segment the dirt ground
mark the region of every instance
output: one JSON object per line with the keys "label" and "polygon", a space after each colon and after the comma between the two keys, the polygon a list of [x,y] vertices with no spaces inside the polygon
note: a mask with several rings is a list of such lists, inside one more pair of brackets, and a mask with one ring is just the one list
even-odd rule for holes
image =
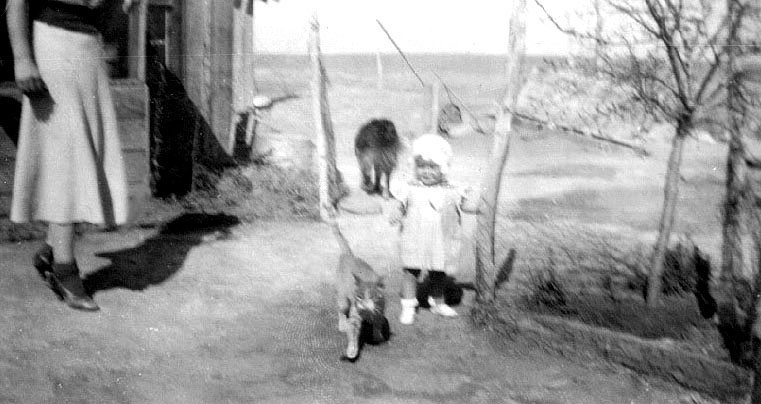
{"label": "dirt ground", "polygon": [[[341,216],[340,223],[357,254],[388,277],[387,296],[393,338],[385,345],[365,347],[358,363],[339,361],[345,342],[336,327],[332,278],[339,250],[327,225],[311,222],[240,222],[227,215],[182,217],[175,228],[85,234],[79,245],[78,258],[102,311],[82,314],[59,304],[31,268],[30,259],[40,242],[0,244],[0,315],[5,326],[0,328],[0,403],[328,403],[586,403],[713,403],[695,394],[602,362],[579,364],[497,338],[493,333],[472,328],[466,316],[474,294],[468,290],[458,319],[442,320],[422,310],[414,326],[402,326],[397,321],[399,278],[394,252],[395,232],[381,216]],[[641,158],[628,152],[526,130],[513,143],[502,196],[503,216],[532,223],[554,220],[595,226],[645,240],[654,238],[668,142],[652,143],[653,157]],[[396,122],[402,134],[420,133],[424,125],[423,98],[418,90],[376,91],[336,82],[331,90],[331,109],[336,130],[339,168],[354,189],[359,181],[350,141],[355,130],[370,116],[387,116]],[[689,232],[709,252],[718,251],[718,206],[723,175],[723,146],[692,143],[686,153],[677,232]],[[453,140],[456,157],[452,170],[454,182],[479,184],[491,139],[479,136]],[[260,129],[287,134],[310,134],[310,98],[304,96],[273,109]],[[460,281],[473,278],[471,256],[465,256]],[[474,217],[465,217],[465,232],[473,235]],[[499,254],[506,254],[505,238],[500,235]],[[531,255],[519,251],[517,266]]]}
{"label": "dirt ground", "polygon": [[[78,255],[101,312],[78,313],[57,302],[31,268],[30,259],[39,242],[0,245],[0,294],[2,323],[7,326],[0,329],[0,403],[531,403],[699,403],[712,402],[687,391],[602,362],[579,364],[503,340],[491,333],[473,328],[466,317],[474,292],[467,291],[458,319],[440,319],[423,310],[412,327],[397,323],[399,279],[394,253],[395,232],[381,216],[341,216],[340,223],[355,252],[388,277],[388,312],[393,338],[384,345],[364,347],[360,360],[353,364],[339,360],[346,341],[336,329],[332,277],[339,251],[327,225],[311,222],[267,222],[239,223],[235,217],[221,215],[184,216],[162,229],[138,229],[116,233],[89,233],[80,240]],[[453,166],[454,179],[461,182],[478,179],[489,142],[474,142],[463,139],[452,142],[462,157]],[[517,138],[511,171],[534,170],[536,161],[524,156],[537,148],[572,157],[565,140],[540,141]],[[522,198],[552,194],[548,188],[520,186]],[[351,161],[344,153],[340,164],[349,182],[358,180]],[[465,270],[457,277],[462,281],[472,280],[473,273]],[[465,229],[472,234],[474,218],[466,217]],[[516,190],[507,199],[520,199]]]}
{"label": "dirt ground", "polygon": [[[392,340],[383,346],[366,346],[358,363],[340,362],[344,340],[337,330],[333,301],[332,273],[339,252],[327,226],[317,223],[255,223],[230,226],[234,221],[220,216],[203,220],[223,227],[180,234],[161,234],[154,229],[113,234],[89,234],[83,238],[79,255],[102,310],[94,314],[74,311],[57,302],[28,264],[37,242],[0,246],[2,322],[7,325],[0,330],[0,403],[621,403],[682,403],[694,396],[672,386],[653,383],[622,369],[599,364],[578,365],[499,340],[488,333],[472,329],[465,316],[452,320],[442,320],[422,311],[415,326],[401,326],[396,319],[400,307],[394,293],[400,284],[387,250],[394,231],[371,217],[346,217],[340,222],[358,253],[382,272],[390,272],[388,313],[392,326]],[[461,313],[465,314],[473,292],[468,292]]]}

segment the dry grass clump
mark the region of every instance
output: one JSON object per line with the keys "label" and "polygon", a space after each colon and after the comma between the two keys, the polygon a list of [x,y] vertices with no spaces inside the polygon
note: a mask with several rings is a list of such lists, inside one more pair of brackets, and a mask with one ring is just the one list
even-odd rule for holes
{"label": "dry grass clump", "polygon": [[289,218],[306,219],[314,219],[319,216],[318,203],[318,183],[316,174],[308,170],[267,165],[252,164],[247,166],[229,168],[220,173],[201,170],[196,173],[195,190],[181,201],[186,208],[205,212],[214,211],[221,211],[238,216],[242,219],[269,218],[285,219]]}
{"label": "dry grass clump", "polygon": [[40,223],[24,224],[13,223],[6,217],[0,218],[0,242],[16,242],[41,239],[45,237],[46,231],[46,225]]}
{"label": "dry grass clump", "polygon": [[[538,272],[549,269],[555,272],[571,290],[600,290],[612,294],[628,293],[643,296],[646,285],[652,246],[640,240],[622,235],[619,229],[607,229],[599,225],[583,225],[572,222],[553,221],[543,223],[515,222],[500,227],[499,235],[506,235],[500,242],[504,252],[508,247],[516,249],[516,281],[524,286],[533,284]],[[694,245],[688,238],[677,238],[667,252],[665,271],[663,277],[665,295],[683,295],[693,292],[697,281],[697,275],[694,260]]]}
{"label": "dry grass clump", "polygon": [[694,295],[698,278],[693,252],[695,247],[687,240],[680,239],[669,249],[664,280],[664,305],[656,309],[647,308],[644,298],[651,247],[643,243],[597,227],[556,223],[537,225],[529,223],[511,223],[507,244],[512,245],[517,251],[516,266],[513,280],[501,298],[511,306],[524,310],[571,319],[590,325],[609,329],[649,339],[668,339],[687,344],[688,348],[722,358],[726,356],[714,325],[702,317]]}

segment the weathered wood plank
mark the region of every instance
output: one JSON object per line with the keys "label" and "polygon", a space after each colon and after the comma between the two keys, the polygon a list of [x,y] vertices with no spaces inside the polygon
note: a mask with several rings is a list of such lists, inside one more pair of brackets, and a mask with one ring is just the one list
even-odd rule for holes
{"label": "weathered wood plank", "polygon": [[133,80],[118,80],[112,81],[112,90],[119,128],[121,144],[129,189],[129,216],[131,220],[140,217],[146,201],[150,196],[149,135],[150,128],[149,119],[149,94],[147,86],[142,81],[131,79]]}
{"label": "weathered wood plank", "polygon": [[148,139],[149,127],[148,129],[146,119],[129,119],[125,120],[120,120],[118,123],[122,150],[139,150],[144,151],[149,148]]}
{"label": "weathered wood plank", "polygon": [[148,162],[148,155],[147,150],[128,150],[123,152],[123,157],[127,172],[127,179],[130,185],[138,186],[147,184],[148,179],[150,172]]}
{"label": "weathered wood plank", "polygon": [[142,82],[135,80],[114,80],[111,84],[115,107],[118,120],[142,120],[147,119],[149,108],[148,104],[149,98],[147,86]]}

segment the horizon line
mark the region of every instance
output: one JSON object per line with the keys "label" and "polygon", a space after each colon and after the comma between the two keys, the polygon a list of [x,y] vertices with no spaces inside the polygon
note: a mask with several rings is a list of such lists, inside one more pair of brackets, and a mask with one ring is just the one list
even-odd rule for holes
{"label": "horizon line", "polygon": [[[484,56],[498,56],[507,57],[506,53],[468,52],[439,52],[422,51],[418,52],[405,52],[405,55],[455,55]],[[300,56],[309,56],[308,52],[269,51],[268,51],[255,51],[255,54],[264,55]],[[376,55],[378,52],[357,52],[350,51],[346,52],[321,52],[321,55],[341,56],[364,55]],[[554,54],[552,53],[528,53],[524,56],[531,57],[561,57],[584,56],[582,55]],[[389,55],[398,56],[397,52],[390,51],[388,52],[379,52],[382,55]]]}

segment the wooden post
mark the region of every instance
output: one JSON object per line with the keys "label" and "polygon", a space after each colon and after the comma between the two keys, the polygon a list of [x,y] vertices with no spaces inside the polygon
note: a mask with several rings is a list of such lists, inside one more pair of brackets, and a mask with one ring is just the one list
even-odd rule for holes
{"label": "wooden post", "polygon": [[441,93],[441,81],[435,78],[430,88],[431,90],[431,100],[430,111],[431,115],[430,128],[431,133],[439,133],[439,117],[441,109],[440,95]]}
{"label": "wooden post", "polygon": [[376,51],[376,59],[377,81],[377,90],[382,90],[384,86],[383,83],[383,68],[382,59],[380,51]]}
{"label": "wooden post", "polygon": [[171,10],[168,17],[167,38],[169,54],[167,56],[167,65],[168,69],[184,79],[184,66],[182,50],[184,45],[184,41],[182,33],[183,15],[182,4],[177,0],[171,1]]}
{"label": "wooden post", "polygon": [[233,30],[232,23],[234,15],[233,3],[230,1],[206,2],[206,10],[209,25],[207,29],[204,59],[204,68],[208,69],[204,74],[206,75],[204,84],[208,86],[207,100],[208,110],[207,120],[218,140],[228,154],[232,155],[233,151],[234,139],[229,139],[231,119],[233,112],[233,88],[232,84],[233,72]]}
{"label": "wooden post", "polygon": [[[737,43],[737,35],[728,37],[727,86],[727,105],[728,109],[727,124],[729,131],[728,153],[726,163],[725,186],[725,194],[723,206],[722,241],[722,265],[717,284],[717,297],[719,321],[726,329],[739,329],[742,325],[736,309],[737,305],[735,294],[735,282],[741,277],[744,258],[742,238],[742,227],[743,223],[742,212],[743,194],[746,187],[744,183],[745,171],[744,155],[742,134],[740,126],[742,112],[738,84],[735,79],[737,50],[733,45]],[[733,16],[737,11],[733,1],[728,1],[727,6],[728,16]],[[732,351],[731,356],[739,356]]]}
{"label": "wooden post", "polygon": [[130,219],[136,219],[141,213],[145,203],[150,197],[150,148],[149,135],[150,121],[149,92],[145,83],[146,73],[146,38],[148,2],[144,0],[129,11],[128,34],[128,72],[129,76],[127,80],[118,79],[111,81],[112,95],[115,101],[121,148],[128,180]]}
{"label": "wooden post", "polygon": [[525,24],[526,0],[518,0],[514,2],[509,24],[508,57],[506,73],[507,77],[507,90],[499,109],[488,167],[483,178],[481,188],[482,194],[477,221],[476,248],[476,275],[475,284],[477,301],[492,304],[496,296],[497,280],[500,276],[499,272],[507,266],[496,264],[495,243],[495,233],[499,194],[505,166],[508,158],[512,129],[511,123],[516,104],[524,83],[523,76],[525,56]]}
{"label": "wooden post", "polygon": [[[248,135],[249,129],[253,130],[254,113],[244,111],[250,111],[255,92],[254,88],[253,69],[253,3],[246,1],[242,1],[238,3],[234,2],[233,18],[232,57],[232,97],[233,107],[231,113],[231,121],[228,148],[235,159],[245,161],[249,159],[253,145]],[[238,129],[242,115],[247,119],[245,135]]]}
{"label": "wooden post", "polygon": [[320,216],[324,221],[329,218],[328,206],[333,206],[339,196],[339,188],[336,161],[334,133],[328,105],[325,72],[321,59],[319,24],[316,13],[312,19],[311,23],[309,51],[312,69],[312,79],[311,83],[312,103],[316,134],[317,164],[319,183]]}
{"label": "wooden post", "polygon": [[129,77],[144,82],[146,77],[146,66],[145,57],[146,41],[147,19],[148,1],[142,1],[129,13],[129,22],[128,53],[130,56],[128,63],[128,67]]}
{"label": "wooden post", "polygon": [[602,66],[601,65],[602,62],[600,56],[602,51],[602,47],[601,43],[602,39],[603,22],[603,18],[601,12],[601,7],[600,0],[594,0],[595,19],[595,51],[594,60],[595,70],[595,74],[599,77]]}
{"label": "wooden post", "polygon": [[233,9],[233,39],[232,74],[233,108],[233,113],[239,113],[251,106],[254,95],[253,74],[253,21],[253,15],[248,13],[248,2],[241,1],[239,5]]}

